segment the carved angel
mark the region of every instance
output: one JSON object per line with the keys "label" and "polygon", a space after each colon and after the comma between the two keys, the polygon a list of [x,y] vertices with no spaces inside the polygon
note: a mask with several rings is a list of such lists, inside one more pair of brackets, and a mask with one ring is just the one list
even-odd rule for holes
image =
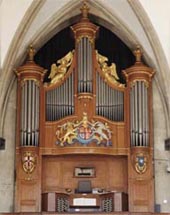
{"label": "carved angel", "polygon": [[101,68],[104,73],[105,77],[109,79],[111,82],[111,80],[115,81],[119,80],[119,78],[116,71],[116,66],[113,62],[111,65],[111,66],[106,65],[108,64],[104,64],[102,68]]}
{"label": "carved angel", "polygon": [[63,80],[68,68],[71,64],[73,59],[73,55],[74,51],[70,52],[61,59],[57,61],[58,67],[54,62],[51,66],[51,71],[49,77],[51,79],[51,83],[56,83]]}
{"label": "carved angel", "polygon": [[113,62],[109,67],[107,63],[108,62],[108,58],[98,53],[97,49],[96,51],[96,57],[104,76],[105,76],[105,79],[112,83],[119,84],[121,83],[118,82],[119,78],[117,74],[116,67],[116,66]]}
{"label": "carved angel", "polygon": [[108,62],[108,58],[98,53],[97,49],[96,51],[97,60],[99,63],[99,64],[103,65],[104,62],[105,64],[107,60]]}
{"label": "carved angel", "polygon": [[58,69],[55,63],[54,62],[51,66],[51,71],[49,76],[48,77],[48,78],[53,79],[57,72],[57,68]]}

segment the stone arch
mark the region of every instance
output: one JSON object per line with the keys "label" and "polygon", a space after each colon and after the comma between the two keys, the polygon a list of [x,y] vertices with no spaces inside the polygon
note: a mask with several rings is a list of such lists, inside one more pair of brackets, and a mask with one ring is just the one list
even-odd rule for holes
{"label": "stone arch", "polygon": [[[37,32],[33,35],[28,38],[26,43],[24,39],[27,35],[28,29],[32,25],[35,18],[38,15],[39,11],[47,1],[43,0],[44,1],[34,1],[24,17],[15,36],[9,49],[8,56],[5,61],[2,74],[3,82],[1,89],[2,94],[1,97],[1,104],[0,108],[1,114],[0,133],[3,137],[4,129],[4,120],[6,115],[6,111],[9,97],[15,83],[16,79],[14,74],[13,69],[22,63],[25,57],[26,53],[26,49],[30,43],[38,50],[45,42],[55,34],[64,28],[72,23],[77,19],[81,2],[76,0],[71,0],[59,11],[56,10],[56,12],[50,19],[45,22],[41,28],[37,28]],[[164,108],[164,112],[166,120],[166,124],[167,136],[169,133],[169,120],[167,99],[166,95],[167,95],[166,85],[164,80],[166,75],[162,72],[167,70],[168,66],[161,46],[154,30],[152,26],[150,26],[150,31],[148,32],[145,26],[146,22],[150,24],[149,18],[147,17],[143,8],[138,1],[128,1],[130,5],[135,12],[136,16],[139,20],[150,42],[156,59],[159,64],[155,65],[154,60],[150,58],[146,50],[144,50],[144,56],[146,61],[160,72],[156,79],[157,86],[161,95],[162,103]],[[98,0],[89,0],[88,4],[89,4],[91,9],[90,12],[95,18],[97,23],[104,25],[121,38],[129,47],[129,48],[134,49],[137,44],[140,44],[140,41],[119,17],[109,11],[105,9],[105,2],[101,2]],[[100,15],[98,15],[98,11],[100,11]],[[101,13],[104,13],[102,18]],[[18,54],[18,49],[20,51]]]}

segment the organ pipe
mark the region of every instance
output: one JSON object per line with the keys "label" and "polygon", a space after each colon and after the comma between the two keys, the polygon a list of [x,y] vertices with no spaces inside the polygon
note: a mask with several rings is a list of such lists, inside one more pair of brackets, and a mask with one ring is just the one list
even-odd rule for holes
{"label": "organ pipe", "polygon": [[92,47],[91,43],[88,38],[84,37],[83,37],[78,44],[78,93],[92,93],[92,71],[93,73],[92,66]]}
{"label": "organ pipe", "polygon": [[46,121],[55,121],[67,116],[70,115],[74,114],[74,75],[72,72],[71,74],[63,84],[62,84],[57,88],[50,90],[46,91]]}
{"label": "organ pipe", "polygon": [[26,80],[22,86],[21,99],[22,97],[21,108],[21,145],[24,146],[38,146],[39,130],[39,87],[37,86],[37,82],[34,80]]}
{"label": "organ pipe", "polygon": [[100,77],[99,73],[97,73],[96,78],[96,114],[107,118],[113,121],[123,121],[124,119],[124,92],[116,90],[112,88]]}
{"label": "organ pipe", "polygon": [[38,85],[36,84],[35,88],[36,86],[35,96],[36,94],[35,105],[36,103],[35,108],[36,108],[35,111],[36,115],[35,113],[35,146],[38,146],[39,142],[39,123],[40,119],[39,121],[40,111],[40,90]]}
{"label": "organ pipe", "polygon": [[131,119],[130,117],[131,123],[131,145],[134,146],[148,146],[149,123],[148,118],[148,91],[147,86],[144,81],[136,81],[133,85],[131,89],[130,96],[130,105],[131,115],[130,113]]}

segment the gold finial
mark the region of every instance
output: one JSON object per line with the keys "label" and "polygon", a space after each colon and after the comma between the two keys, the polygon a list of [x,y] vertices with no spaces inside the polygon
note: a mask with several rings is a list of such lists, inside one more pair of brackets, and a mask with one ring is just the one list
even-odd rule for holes
{"label": "gold finial", "polygon": [[85,0],[83,1],[83,5],[80,10],[81,10],[82,14],[82,19],[88,19],[88,16],[89,8],[87,4],[87,1]]}
{"label": "gold finial", "polygon": [[34,61],[35,50],[31,44],[28,50],[28,61]]}
{"label": "gold finial", "polygon": [[137,45],[137,49],[133,52],[136,58],[136,62],[141,62],[142,52],[139,45],[138,47]]}

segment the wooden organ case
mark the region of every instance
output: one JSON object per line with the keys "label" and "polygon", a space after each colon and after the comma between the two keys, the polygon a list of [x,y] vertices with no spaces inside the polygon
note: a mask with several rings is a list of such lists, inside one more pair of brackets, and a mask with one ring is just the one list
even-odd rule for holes
{"label": "wooden organ case", "polygon": [[[43,83],[46,70],[34,63],[34,49],[30,46],[27,63],[17,69],[18,85],[18,117],[16,155],[16,184],[15,207],[16,212],[38,212],[49,209],[43,205],[50,204],[50,195],[55,206],[48,210],[57,211],[57,204],[55,200],[57,194],[68,201],[65,208],[69,209],[69,197],[75,194],[78,182],[85,179],[91,182],[93,190],[102,191],[104,196],[115,192],[114,199],[121,193],[128,195],[128,200],[126,210],[133,212],[152,212],[154,201],[154,188],[152,160],[153,154],[152,127],[152,78],[154,73],[152,69],[144,65],[141,60],[141,52],[139,48],[134,52],[136,59],[136,64],[123,72],[127,84],[120,83],[115,64],[108,65],[108,58],[95,50],[95,39],[99,28],[88,20],[88,7],[85,3],[81,9],[82,15],[81,21],[71,27],[75,38],[75,50],[72,50],[51,66],[51,70],[49,75],[50,83]],[[114,203],[109,212],[115,211],[118,206]],[[75,169],[83,172],[75,174]]]}

